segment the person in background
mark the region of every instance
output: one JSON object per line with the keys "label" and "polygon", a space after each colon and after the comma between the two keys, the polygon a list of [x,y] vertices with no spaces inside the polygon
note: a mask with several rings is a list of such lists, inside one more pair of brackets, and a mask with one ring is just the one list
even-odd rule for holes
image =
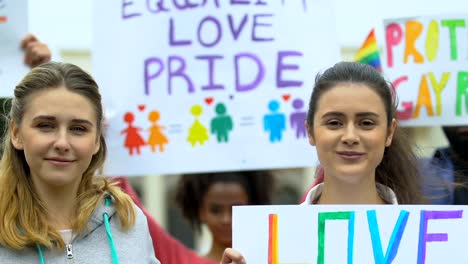
{"label": "person in background", "polygon": [[145,209],[127,177],[116,177],[112,179],[121,187],[123,191],[131,196],[136,205],[140,207],[147,219],[151,236],[153,240],[153,245],[157,258],[164,264],[213,264],[213,262],[200,256],[194,251],[190,249],[173,237],[163,228],[159,224],[153,216]]}
{"label": "person in background", "polygon": [[468,188],[466,184],[468,181],[468,126],[444,126],[442,128],[450,146],[437,149],[429,162],[424,168],[423,172],[426,182],[424,190],[425,194],[433,204],[441,204],[464,205],[468,204]]}
{"label": "person in background", "polygon": [[112,184],[107,178],[95,175],[96,170],[103,165],[106,155],[106,143],[102,133],[103,111],[98,86],[91,76],[78,67],[71,64],[50,62],[34,67],[15,88],[11,109],[8,115],[9,121],[3,142],[4,152],[0,161],[0,219],[3,219],[0,230],[0,258],[3,263],[62,263],[66,262],[85,263],[159,263],[154,253],[146,219],[141,211],[134,204],[129,196]]}
{"label": "person in background", "polygon": [[[351,62],[341,62],[328,69],[324,73],[317,76],[311,97],[306,124],[310,144],[316,147],[317,155],[322,169],[316,170],[323,173],[323,182],[319,183],[309,191],[303,205],[326,204],[417,204],[425,202],[421,191],[422,179],[419,172],[417,159],[408,140],[399,128],[395,117],[396,109],[395,100],[388,83],[372,66]],[[241,253],[231,248],[225,250],[221,260],[222,264],[247,262]]]}
{"label": "person in background", "polygon": [[212,261],[212,263],[218,263],[225,249],[232,246],[232,207],[244,205],[266,205],[271,204],[273,187],[273,176],[267,171],[239,171],[235,172],[227,172],[196,174],[189,174],[181,176],[176,192],[176,202],[181,209],[183,214],[195,230],[201,232],[201,224],[206,224],[212,236],[211,248],[205,258]]}

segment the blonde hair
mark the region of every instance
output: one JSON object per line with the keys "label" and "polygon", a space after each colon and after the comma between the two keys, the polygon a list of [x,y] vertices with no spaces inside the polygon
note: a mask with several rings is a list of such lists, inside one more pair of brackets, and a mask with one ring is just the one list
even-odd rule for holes
{"label": "blonde hair", "polygon": [[81,180],[75,205],[75,211],[79,213],[71,225],[75,233],[80,234],[87,230],[88,223],[95,209],[104,202],[104,197],[109,194],[113,197],[117,213],[123,230],[127,230],[135,224],[135,212],[134,205],[130,197],[117,186],[104,177],[95,175],[96,170],[102,167],[106,156],[106,145],[102,130],[103,111],[98,86],[91,76],[75,65],[64,63],[50,62],[37,67],[30,71],[15,88],[14,97],[9,115],[10,123],[3,139],[3,155],[0,161],[0,220],[0,245],[14,249],[21,249],[36,244],[49,248],[63,249],[65,245],[60,235],[48,220],[46,207],[35,192],[30,177],[30,170],[22,150],[15,149],[11,142],[10,129],[12,124],[20,125],[31,95],[42,90],[64,87],[70,91],[81,95],[90,101],[95,110],[100,144],[100,149],[93,157]]}

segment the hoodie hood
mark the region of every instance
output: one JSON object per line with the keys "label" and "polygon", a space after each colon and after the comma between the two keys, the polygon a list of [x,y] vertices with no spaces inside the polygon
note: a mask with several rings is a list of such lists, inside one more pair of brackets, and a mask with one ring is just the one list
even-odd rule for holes
{"label": "hoodie hood", "polygon": [[[115,203],[115,199],[109,194],[105,194],[102,199],[99,203],[99,206],[96,208],[91,217],[88,224],[88,228],[85,229],[81,235],[82,237],[86,237],[87,236],[101,226],[104,225],[104,214],[107,213],[109,217],[109,219],[113,217],[116,213]],[[105,205],[106,198],[111,200],[110,205]]]}

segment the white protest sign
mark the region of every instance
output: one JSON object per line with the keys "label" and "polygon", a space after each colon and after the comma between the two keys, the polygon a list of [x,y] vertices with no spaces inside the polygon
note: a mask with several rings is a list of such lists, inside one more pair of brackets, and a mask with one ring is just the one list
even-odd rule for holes
{"label": "white protest sign", "polygon": [[468,125],[468,13],[460,15],[428,16],[407,18],[389,19],[384,21],[385,38],[384,47],[384,60],[383,69],[386,77],[393,83],[398,95],[399,105],[397,116],[403,126],[452,125]]}
{"label": "white protest sign", "polygon": [[94,2],[93,71],[104,95],[108,125],[107,136],[109,152],[105,173],[109,175],[137,175],[313,166],[316,162],[315,150],[307,144],[304,122],[315,75],[340,59],[335,33],[333,3],[326,0],[290,0],[286,1],[244,0],[216,1],[124,1],[101,0]]}
{"label": "white protest sign", "polygon": [[24,63],[24,55],[20,47],[21,39],[27,34],[28,28],[27,24],[28,22],[27,16],[28,12],[27,5],[27,0],[0,0],[0,97],[12,97],[13,93],[14,87],[29,70]]}
{"label": "white protest sign", "polygon": [[465,211],[468,206],[441,206],[423,205],[419,206],[365,205],[291,205],[289,206],[236,206],[233,210],[233,248],[241,252],[249,263],[262,264],[307,264],[365,263],[406,264],[410,263],[423,264],[438,264],[442,263],[463,264],[468,262],[468,252],[466,248],[466,240],[468,236],[468,216]]}

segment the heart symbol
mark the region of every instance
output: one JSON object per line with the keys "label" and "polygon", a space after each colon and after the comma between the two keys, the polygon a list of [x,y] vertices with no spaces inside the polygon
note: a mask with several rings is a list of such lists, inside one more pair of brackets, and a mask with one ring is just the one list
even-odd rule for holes
{"label": "heart symbol", "polygon": [[286,102],[290,99],[291,95],[289,94],[285,94],[283,95],[282,96],[283,100]]}
{"label": "heart symbol", "polygon": [[207,105],[209,105],[215,100],[211,97],[207,97],[206,99],[205,97],[205,101]]}
{"label": "heart symbol", "polygon": [[138,105],[138,107],[139,111],[144,111],[146,106],[142,104]]}

